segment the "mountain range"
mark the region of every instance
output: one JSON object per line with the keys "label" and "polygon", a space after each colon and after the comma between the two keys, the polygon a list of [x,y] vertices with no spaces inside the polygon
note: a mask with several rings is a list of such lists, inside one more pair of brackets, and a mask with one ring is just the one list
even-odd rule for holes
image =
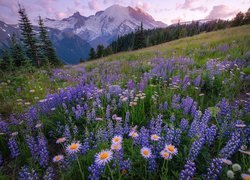
{"label": "mountain range", "polygon": [[[95,14],[88,17],[83,16],[78,12],[67,18],[60,20],[45,18],[44,22],[57,53],[59,57],[64,63],[71,64],[75,64],[79,63],[79,58],[87,59],[90,48],[92,47],[96,48],[98,44],[108,45],[118,37],[126,34],[136,30],[142,21],[144,29],[151,29],[163,27],[167,25],[159,21],[155,21],[153,17],[139,8],[125,7],[118,5],[114,5],[102,11],[100,11]],[[1,50],[9,47],[11,34],[15,33],[16,35],[20,37],[20,31],[18,25],[10,25],[0,21],[0,46]],[[38,32],[38,27],[34,26],[35,32]]]}

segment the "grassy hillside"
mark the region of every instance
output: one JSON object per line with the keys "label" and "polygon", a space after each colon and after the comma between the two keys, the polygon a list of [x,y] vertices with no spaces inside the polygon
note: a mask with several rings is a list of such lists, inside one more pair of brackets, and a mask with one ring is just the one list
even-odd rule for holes
{"label": "grassy hillside", "polygon": [[250,119],[249,115],[250,43],[250,26],[243,26],[182,39],[137,51],[121,53],[93,61],[73,66],[66,66],[59,69],[24,69],[1,76],[0,93],[0,113],[2,117],[0,121],[0,179],[123,179],[227,179],[229,175],[239,179],[244,176],[249,178]]}

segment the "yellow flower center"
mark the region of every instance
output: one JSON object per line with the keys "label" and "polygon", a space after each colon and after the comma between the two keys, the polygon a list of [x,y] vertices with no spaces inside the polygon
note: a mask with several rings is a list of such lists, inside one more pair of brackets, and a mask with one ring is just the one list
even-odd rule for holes
{"label": "yellow flower center", "polygon": [[163,153],[163,157],[169,157],[169,153],[165,152]]}
{"label": "yellow flower center", "polygon": [[120,138],[115,138],[114,140],[115,142],[119,142]]}
{"label": "yellow flower center", "polygon": [[127,170],[125,169],[124,168],[121,172],[122,176],[123,175],[127,174]]}
{"label": "yellow flower center", "polygon": [[56,156],[55,158],[57,162],[58,161],[61,159],[60,156]]}
{"label": "yellow flower center", "polygon": [[170,152],[174,152],[175,149],[174,146],[170,145],[169,147],[168,145],[168,149]]}
{"label": "yellow flower center", "polygon": [[246,180],[250,180],[250,176],[246,176],[242,179]]}
{"label": "yellow flower center", "polygon": [[119,145],[115,145],[114,148],[115,149],[119,149]]}
{"label": "yellow flower center", "polygon": [[76,150],[78,147],[78,145],[76,144],[72,144],[70,147],[71,150]]}
{"label": "yellow flower center", "polygon": [[100,156],[101,160],[107,159],[106,158],[110,155],[106,152],[102,153]]}
{"label": "yellow flower center", "polygon": [[149,155],[149,151],[148,150],[144,150],[143,153],[145,155]]}
{"label": "yellow flower center", "polygon": [[132,137],[136,137],[137,135],[138,134],[134,132],[132,135]]}
{"label": "yellow flower center", "polygon": [[154,138],[152,139],[158,139],[158,136],[156,135],[151,136]]}

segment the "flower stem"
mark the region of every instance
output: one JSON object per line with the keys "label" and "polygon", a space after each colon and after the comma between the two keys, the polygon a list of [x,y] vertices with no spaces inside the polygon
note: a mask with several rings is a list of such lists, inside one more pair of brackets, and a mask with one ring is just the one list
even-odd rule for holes
{"label": "flower stem", "polygon": [[77,162],[79,167],[82,178],[84,180],[84,171],[82,170],[80,162],[77,155],[76,156]]}
{"label": "flower stem", "polygon": [[107,165],[111,175],[111,179],[114,180],[113,173],[113,172],[110,167],[108,163]]}

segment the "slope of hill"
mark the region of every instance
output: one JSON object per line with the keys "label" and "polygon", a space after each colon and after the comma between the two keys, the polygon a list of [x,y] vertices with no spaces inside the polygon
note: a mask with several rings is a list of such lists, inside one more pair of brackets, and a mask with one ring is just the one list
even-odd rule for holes
{"label": "slope of hill", "polygon": [[[131,60],[142,59],[146,60],[152,58],[160,56],[166,57],[177,56],[189,56],[195,58],[196,54],[191,52],[200,51],[207,51],[211,48],[215,48],[217,44],[229,43],[231,44],[235,43],[235,44],[239,43],[238,45],[242,46],[243,49],[250,51],[250,25],[243,25],[245,26],[236,27],[212,32],[199,34],[192,37],[188,37],[173,41],[145,48],[138,50],[126,52],[117,53],[100,59],[98,59],[81,64],[79,66],[86,64],[91,64],[102,61],[103,62],[107,61],[120,60]],[[202,56],[204,57],[199,57],[199,60],[206,60],[207,56]]]}

